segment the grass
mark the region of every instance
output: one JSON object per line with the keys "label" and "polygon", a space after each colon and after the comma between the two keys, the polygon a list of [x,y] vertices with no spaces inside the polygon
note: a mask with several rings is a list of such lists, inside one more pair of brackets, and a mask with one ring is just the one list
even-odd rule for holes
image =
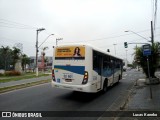
{"label": "grass", "polygon": [[[16,81],[26,79],[37,78],[35,74],[36,73],[25,73],[27,74],[23,74],[19,76],[0,76],[0,83],[10,82],[11,81]],[[46,76],[50,76],[47,74],[42,74],[43,73],[39,74],[38,78],[39,77]]]}
{"label": "grass", "polygon": [[50,79],[46,80],[43,80],[30,83],[23,84],[19,85],[6,87],[2,88],[0,88],[0,93],[2,93],[10,91],[24,88],[33,86],[42,84],[47,83],[51,81]]}

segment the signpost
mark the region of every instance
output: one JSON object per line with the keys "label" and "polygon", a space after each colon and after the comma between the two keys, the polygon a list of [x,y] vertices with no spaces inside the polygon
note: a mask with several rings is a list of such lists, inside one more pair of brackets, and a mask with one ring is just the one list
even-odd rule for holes
{"label": "signpost", "polygon": [[148,45],[143,45],[143,55],[149,57],[147,56],[151,55],[151,48],[150,44],[146,44]]}
{"label": "signpost", "polygon": [[151,86],[150,73],[149,63],[149,59],[148,56],[151,55],[151,48],[150,44],[145,44],[147,45],[143,45],[143,56],[147,56],[147,60],[148,72],[149,79],[150,85],[150,97],[152,100],[152,91]]}

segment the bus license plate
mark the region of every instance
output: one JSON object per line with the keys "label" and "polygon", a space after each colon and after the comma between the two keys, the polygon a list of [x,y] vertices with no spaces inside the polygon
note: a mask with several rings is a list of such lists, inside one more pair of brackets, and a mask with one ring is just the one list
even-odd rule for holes
{"label": "bus license plate", "polygon": [[64,74],[63,77],[65,79],[73,79],[73,74],[71,73],[66,73],[68,74]]}

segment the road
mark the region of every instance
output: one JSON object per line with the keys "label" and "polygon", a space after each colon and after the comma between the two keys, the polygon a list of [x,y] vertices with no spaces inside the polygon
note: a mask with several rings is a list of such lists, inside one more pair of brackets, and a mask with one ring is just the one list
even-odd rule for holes
{"label": "road", "polygon": [[[6,93],[0,94],[0,107],[1,111],[106,111],[115,101],[121,94],[131,87],[135,81],[137,79],[142,77],[144,75],[140,72],[133,70],[125,72],[124,71],[123,78],[120,82],[120,83],[115,86],[110,88],[105,94],[99,94],[101,93],[95,94],[85,94],[77,92],[75,92],[67,90],[52,88],[50,83],[45,84],[28,88],[20,89],[22,90],[17,90]],[[86,118],[89,119],[97,119],[100,117],[96,116],[98,117],[90,118]],[[75,118],[78,119],[85,119],[82,117],[80,118]],[[61,116],[59,119],[62,120]],[[59,118],[54,118],[57,119]]]}

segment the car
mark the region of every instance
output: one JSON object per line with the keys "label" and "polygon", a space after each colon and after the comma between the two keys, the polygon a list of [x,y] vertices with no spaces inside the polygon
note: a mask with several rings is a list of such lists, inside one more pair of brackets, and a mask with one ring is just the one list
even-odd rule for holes
{"label": "car", "polygon": [[123,71],[126,71],[126,67],[123,67]]}

